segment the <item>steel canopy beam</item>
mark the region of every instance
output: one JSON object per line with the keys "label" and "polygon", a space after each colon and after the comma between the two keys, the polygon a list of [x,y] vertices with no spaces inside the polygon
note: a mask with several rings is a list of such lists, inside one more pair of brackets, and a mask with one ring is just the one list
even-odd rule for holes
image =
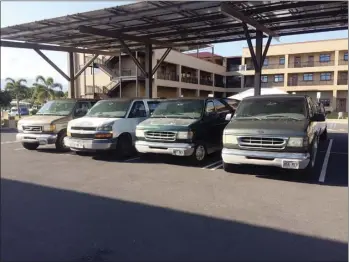
{"label": "steel canopy beam", "polygon": [[244,23],[248,24],[253,27],[258,31],[260,31],[270,36],[277,38],[279,37],[276,33],[272,31],[263,25],[252,19],[242,14],[241,12],[237,11],[228,5],[229,4],[222,3],[220,7],[220,11],[224,14],[237,20]]}
{"label": "steel canopy beam", "polygon": [[153,68],[152,73],[151,75],[153,76],[156,72],[160,66],[161,64],[166,58],[172,49],[173,48],[168,48],[164,53],[155,67]]}
{"label": "steel canopy beam", "polygon": [[49,45],[32,43],[18,42],[9,41],[5,41],[1,40],[0,42],[0,46],[3,47],[17,48],[28,49],[34,49],[52,51],[70,52],[79,53],[93,54],[110,55],[114,55],[119,53],[113,52],[103,51],[92,49],[85,49],[73,47],[53,46]]}
{"label": "steel canopy beam", "polygon": [[68,81],[71,81],[70,77],[69,77],[56,65],[44,54],[38,49],[33,49],[49,64],[59,73]]}
{"label": "steel canopy beam", "polygon": [[[147,73],[143,67],[138,60],[139,59],[137,59],[133,56],[132,52],[125,42],[124,43],[123,39],[120,38],[118,39],[121,44],[125,50],[126,53],[130,56],[133,61],[142,72],[145,76],[145,77],[149,77],[147,75]],[[121,63],[120,64],[121,66]]]}
{"label": "steel canopy beam", "polygon": [[269,36],[265,47],[263,53],[262,57],[262,61],[261,64],[263,65],[268,51],[272,38],[273,37]]}
{"label": "steel canopy beam", "polygon": [[121,38],[124,40],[142,43],[147,44],[164,45],[168,45],[168,43],[160,41],[147,38],[148,37],[137,36],[121,33],[117,31],[111,31],[85,26],[79,26],[78,29],[81,33],[83,33],[95,35],[112,38],[116,39],[120,39]]}
{"label": "steel canopy beam", "polygon": [[98,57],[98,54],[94,55],[81,69],[74,75],[74,80],[76,80],[87,67]]}

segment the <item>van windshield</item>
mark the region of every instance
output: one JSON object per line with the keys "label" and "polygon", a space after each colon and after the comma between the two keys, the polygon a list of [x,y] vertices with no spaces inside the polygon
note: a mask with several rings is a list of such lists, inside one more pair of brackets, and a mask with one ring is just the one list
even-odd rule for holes
{"label": "van windshield", "polygon": [[201,117],[203,112],[204,106],[204,101],[202,100],[172,100],[168,101],[165,101],[160,103],[156,108],[153,113],[151,117],[154,118],[186,118],[197,119]]}
{"label": "van windshield", "polygon": [[234,118],[245,118],[266,119],[291,118],[297,120],[303,120],[307,115],[306,103],[304,98],[297,98],[282,97],[278,98],[260,98],[254,99],[242,100],[237,109],[235,113]]}
{"label": "van windshield", "polygon": [[95,104],[86,115],[86,116],[90,117],[111,118],[124,118],[126,115],[130,106],[131,102],[132,101],[113,101],[103,100],[105,101],[100,101]]}
{"label": "van windshield", "polygon": [[66,100],[68,101],[49,101],[43,105],[36,115],[50,115],[65,116],[70,115],[76,103],[76,101],[72,101]]}

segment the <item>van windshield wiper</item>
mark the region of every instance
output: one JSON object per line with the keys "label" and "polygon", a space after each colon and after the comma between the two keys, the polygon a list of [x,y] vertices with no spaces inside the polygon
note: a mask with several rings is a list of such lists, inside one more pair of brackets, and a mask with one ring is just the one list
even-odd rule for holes
{"label": "van windshield wiper", "polygon": [[264,118],[282,118],[286,119],[299,120],[303,120],[300,118],[290,116],[280,115],[271,115],[269,116],[264,116]]}

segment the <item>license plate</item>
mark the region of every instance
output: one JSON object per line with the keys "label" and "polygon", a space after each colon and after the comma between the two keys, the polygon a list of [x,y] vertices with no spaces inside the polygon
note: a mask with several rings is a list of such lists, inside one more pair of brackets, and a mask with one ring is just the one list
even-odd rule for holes
{"label": "license plate", "polygon": [[179,156],[184,156],[184,151],[182,150],[173,150],[173,154]]}
{"label": "license plate", "polygon": [[47,140],[43,139],[38,139],[39,143],[39,145],[46,145],[47,144]]}
{"label": "license plate", "polygon": [[83,143],[76,142],[74,145],[75,148],[83,148],[83,146],[84,148]]}
{"label": "license plate", "polygon": [[299,169],[299,163],[298,161],[294,161],[284,160],[282,164],[283,169],[284,168],[291,169]]}

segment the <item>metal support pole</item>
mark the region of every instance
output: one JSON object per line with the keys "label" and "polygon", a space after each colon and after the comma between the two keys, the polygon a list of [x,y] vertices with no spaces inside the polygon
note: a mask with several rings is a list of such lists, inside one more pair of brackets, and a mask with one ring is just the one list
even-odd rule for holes
{"label": "metal support pole", "polygon": [[145,85],[145,94],[147,98],[152,98],[152,46],[151,44],[147,44],[145,47],[145,70],[146,74]]}
{"label": "metal support pole", "polygon": [[255,70],[255,74],[254,85],[255,83],[254,95],[257,96],[261,95],[261,74],[263,65],[262,62],[262,54],[263,36],[263,32],[261,31],[256,31],[256,52],[255,52],[257,68],[256,66]]}
{"label": "metal support pole", "polygon": [[[135,66],[136,72],[135,70],[136,74],[136,97],[138,97],[138,67],[136,64]],[[135,54],[136,60],[138,60],[138,51],[136,51]]]}
{"label": "metal support pole", "polygon": [[74,77],[75,73],[74,62],[74,54],[73,52],[69,52],[69,76],[70,80],[69,83],[70,85],[69,90],[70,92],[69,97],[71,98],[75,98],[75,84]]}

